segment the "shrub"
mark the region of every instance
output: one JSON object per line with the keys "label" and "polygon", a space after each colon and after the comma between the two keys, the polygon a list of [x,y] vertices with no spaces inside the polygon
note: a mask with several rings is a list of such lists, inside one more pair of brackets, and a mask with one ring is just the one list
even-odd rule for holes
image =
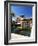
{"label": "shrub", "polygon": [[29,27],[23,27],[22,30],[27,31],[31,31],[31,28]]}

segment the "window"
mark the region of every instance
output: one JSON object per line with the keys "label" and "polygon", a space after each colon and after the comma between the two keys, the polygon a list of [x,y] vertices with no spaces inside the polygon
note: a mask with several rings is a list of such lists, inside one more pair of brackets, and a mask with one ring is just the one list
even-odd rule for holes
{"label": "window", "polygon": [[[37,34],[35,32],[38,32],[36,30],[37,29],[36,24],[37,22],[35,23],[36,20],[36,17],[37,17],[37,2],[24,2],[24,1],[13,1],[13,2],[10,1],[10,2],[8,1],[8,2],[5,2],[5,7],[6,9],[5,9],[5,20],[6,22],[5,23],[6,25],[5,25],[5,41],[4,42],[5,42],[5,44],[12,44],[12,43],[15,44],[15,43],[36,43],[37,42],[37,39],[36,39],[37,38]],[[32,19],[32,23],[30,24],[29,20]],[[31,26],[32,23],[34,24]],[[33,28],[30,28],[30,26]],[[6,7],[7,7],[7,8]]]}

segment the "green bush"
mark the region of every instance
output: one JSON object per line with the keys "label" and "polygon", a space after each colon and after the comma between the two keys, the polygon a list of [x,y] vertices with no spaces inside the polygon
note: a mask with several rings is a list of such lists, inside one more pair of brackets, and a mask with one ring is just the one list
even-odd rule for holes
{"label": "green bush", "polygon": [[29,27],[23,27],[22,30],[27,31],[31,31],[31,28]]}

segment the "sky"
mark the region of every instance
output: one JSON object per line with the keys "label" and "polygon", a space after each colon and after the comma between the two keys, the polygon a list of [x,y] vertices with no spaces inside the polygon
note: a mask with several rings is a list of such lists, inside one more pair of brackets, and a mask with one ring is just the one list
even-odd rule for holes
{"label": "sky", "polygon": [[17,16],[25,15],[23,16],[29,18],[32,17],[32,6],[22,6],[12,5],[11,8],[11,13],[15,13],[16,17]]}

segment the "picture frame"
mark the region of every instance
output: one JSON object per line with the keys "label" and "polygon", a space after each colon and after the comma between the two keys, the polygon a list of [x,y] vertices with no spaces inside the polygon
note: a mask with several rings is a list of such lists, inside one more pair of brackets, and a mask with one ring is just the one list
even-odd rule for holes
{"label": "picture frame", "polygon": [[[4,2],[4,43],[5,45],[12,45],[12,44],[32,44],[32,43],[37,43],[37,2],[31,2],[31,1],[6,1]],[[10,31],[9,30],[12,30],[9,28],[10,26],[9,26],[9,22],[10,20],[9,20],[9,14],[11,14],[11,12],[9,10],[12,10],[10,9],[11,7],[10,7],[10,4],[14,3],[13,4],[19,5],[20,4],[20,5],[24,5],[25,4],[26,6],[29,6],[29,5],[32,6],[32,5],[35,6],[35,10],[34,11],[35,11],[35,14],[32,15],[36,15],[34,16],[35,17],[35,22],[32,23],[35,23],[35,27],[34,30],[36,31],[34,32],[34,41],[33,40],[32,41],[31,40],[30,41],[22,41],[22,42],[12,42],[10,43],[8,42],[10,39],[11,35],[10,35]],[[25,3],[23,4],[23,3]],[[28,4],[30,4],[28,5]],[[31,5],[31,4],[33,4]],[[12,6],[12,5],[11,5]],[[10,7],[10,8],[9,7]],[[32,36],[33,36],[33,35]],[[29,39],[28,40],[29,40]]]}

